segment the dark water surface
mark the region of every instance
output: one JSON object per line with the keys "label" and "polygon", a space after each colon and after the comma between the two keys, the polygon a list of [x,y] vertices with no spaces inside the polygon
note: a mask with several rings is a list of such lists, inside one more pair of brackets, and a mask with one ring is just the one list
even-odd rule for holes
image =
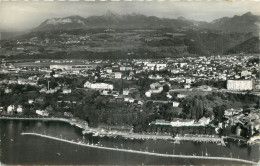
{"label": "dark water surface", "polygon": [[213,143],[204,143],[182,142],[179,144],[175,144],[169,141],[160,140],[156,141],[152,140],[131,140],[118,137],[114,138],[102,137],[94,137],[90,134],[88,134],[83,137],[82,130],[69,124],[64,122],[44,121],[20,120],[0,120],[0,161],[7,164],[107,164],[153,164],[176,165],[183,164],[187,165],[192,164],[242,164],[226,161],[212,160],[190,159],[174,158],[151,156],[147,155],[113,151],[80,146],[36,136],[21,135],[22,132],[33,132],[45,134],[57,137],[61,137],[69,140],[82,141],[109,147],[138,150],[168,154],[199,155],[197,156],[205,155],[206,151],[210,156],[219,157],[229,157],[238,158],[254,161],[259,161],[259,146],[249,146],[240,142],[229,141],[226,147],[221,146]]}

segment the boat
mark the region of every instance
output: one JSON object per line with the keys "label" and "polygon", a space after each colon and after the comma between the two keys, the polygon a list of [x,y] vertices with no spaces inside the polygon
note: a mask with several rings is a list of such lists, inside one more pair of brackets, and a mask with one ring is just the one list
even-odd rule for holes
{"label": "boat", "polygon": [[59,156],[62,154],[59,153],[55,153]]}

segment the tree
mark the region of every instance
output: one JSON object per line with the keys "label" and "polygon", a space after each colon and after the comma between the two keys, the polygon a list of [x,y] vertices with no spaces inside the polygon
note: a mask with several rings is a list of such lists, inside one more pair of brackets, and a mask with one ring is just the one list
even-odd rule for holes
{"label": "tree", "polygon": [[161,92],[169,92],[170,88],[169,85],[165,84],[163,87],[163,91]]}

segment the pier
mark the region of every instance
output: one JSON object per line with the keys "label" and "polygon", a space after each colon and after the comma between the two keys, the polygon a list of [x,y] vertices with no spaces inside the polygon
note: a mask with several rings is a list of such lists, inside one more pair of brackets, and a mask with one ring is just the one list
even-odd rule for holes
{"label": "pier", "polygon": [[203,137],[195,136],[176,136],[175,138],[176,140],[185,141],[201,142],[208,142],[217,143],[221,143],[222,146],[226,146],[224,141],[224,137],[207,137],[201,136]]}
{"label": "pier", "polygon": [[255,162],[242,159],[234,158],[221,157],[197,156],[183,155],[165,154],[158,153],[145,151],[141,151],[125,149],[121,149],[108,147],[105,147],[92,144],[84,144],[86,143],[72,141],[56,137],[46,135],[35,133],[21,133],[21,135],[26,135],[37,136],[50,139],[64,142],[77,145],[93,148],[116,151],[132,153],[139,154],[149,155],[153,156],[166,157],[178,158],[191,159],[203,159],[210,160],[215,159],[213,160],[231,161],[242,162],[246,164],[250,164],[255,165],[258,164]]}

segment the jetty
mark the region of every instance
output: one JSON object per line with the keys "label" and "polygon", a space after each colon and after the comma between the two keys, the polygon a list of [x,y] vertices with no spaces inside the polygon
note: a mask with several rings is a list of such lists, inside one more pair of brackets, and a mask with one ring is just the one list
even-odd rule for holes
{"label": "jetty", "polygon": [[45,135],[37,133],[21,133],[21,135],[25,135],[37,136],[54,140],[61,141],[67,143],[83,146],[93,148],[95,148],[107,150],[117,151],[131,153],[149,155],[153,156],[166,157],[177,158],[192,159],[196,159],[215,160],[230,161],[243,162],[241,163],[256,165],[257,163],[252,161],[241,159],[236,158],[220,157],[202,156],[198,156],[182,155],[166,154],[151,152],[145,151],[141,151],[125,149],[114,148],[101,146],[96,145],[92,144],[86,144],[81,142],[77,142],[60,138],[47,135]]}
{"label": "jetty", "polygon": [[179,141],[186,141],[201,142],[208,142],[217,143],[221,143],[222,146],[226,146],[224,141],[224,137],[214,137],[210,136],[212,137],[208,136],[207,137],[205,136],[176,136],[175,139]]}

